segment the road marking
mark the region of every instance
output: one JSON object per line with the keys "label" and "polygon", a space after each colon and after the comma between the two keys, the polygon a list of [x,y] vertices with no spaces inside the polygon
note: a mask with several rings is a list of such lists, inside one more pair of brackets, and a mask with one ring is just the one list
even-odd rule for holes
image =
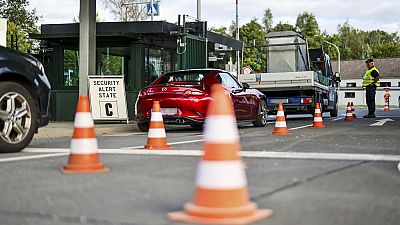
{"label": "road marking", "polygon": [[128,133],[112,134],[106,134],[100,135],[98,136],[113,137],[119,137],[119,136],[123,137],[137,135],[147,135],[147,133],[141,132],[138,132],[134,133]]}
{"label": "road marking", "polygon": [[[168,145],[175,145],[184,144],[191,143],[202,142],[203,140],[201,139],[199,140],[194,140],[186,141],[176,142],[168,143]],[[120,148],[123,149],[141,149],[145,147],[142,145],[140,146],[128,147]]]}
{"label": "road marking", "polygon": [[368,126],[383,126],[386,122],[390,122],[395,121],[389,118],[385,118],[387,119],[375,120],[377,121],[379,121]]}
{"label": "road marking", "polygon": [[[400,162],[400,155],[359,154],[345,153],[328,153],[306,152],[283,152],[261,151],[241,151],[240,154],[242,157],[251,158],[263,158],[286,159],[301,159],[324,160],[356,161],[379,161]],[[139,155],[147,155],[170,156],[203,156],[203,150],[143,150],[121,149],[100,149],[98,153],[107,154],[116,154]],[[71,150],[64,148],[27,148],[22,152],[33,153],[46,153],[55,152],[59,154],[39,155],[35,158],[44,157],[51,157],[64,155]],[[27,157],[33,157],[32,155]]]}
{"label": "road marking", "polygon": [[342,119],[344,118],[337,118],[335,119],[330,120],[332,121],[337,121]]}
{"label": "road marking", "polygon": [[[4,158],[0,159],[0,163],[3,162],[8,162],[19,161],[35,159],[52,158],[50,157],[64,156],[69,154],[67,153],[54,153],[58,151],[47,151],[49,152],[53,152],[54,154],[46,154],[42,155],[26,156],[16,157]],[[69,153],[69,148],[68,151]]]}
{"label": "road marking", "polygon": [[309,125],[300,126],[298,127],[294,127],[287,130],[295,130],[309,127],[313,126],[313,124],[309,124]]}

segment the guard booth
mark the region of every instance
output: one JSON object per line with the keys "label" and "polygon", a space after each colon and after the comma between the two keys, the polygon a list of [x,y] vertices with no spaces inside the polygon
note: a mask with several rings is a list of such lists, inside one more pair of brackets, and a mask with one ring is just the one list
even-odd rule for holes
{"label": "guard booth", "polygon": [[[207,68],[209,64],[208,56],[214,53],[217,43],[233,50],[242,50],[242,43],[231,38],[207,31],[207,22],[185,22],[181,25],[172,24],[164,21],[143,21],[139,22],[106,22],[96,23],[96,75],[103,76],[122,75],[124,77],[129,120],[135,119],[135,102],[140,90],[144,88],[161,75],[167,72],[183,69]],[[79,23],[70,24],[49,24],[41,25],[41,34],[30,34],[31,38],[42,41],[40,49],[31,51],[43,64],[47,75],[52,86],[51,103],[51,121],[73,121],[78,97],[79,71]]]}

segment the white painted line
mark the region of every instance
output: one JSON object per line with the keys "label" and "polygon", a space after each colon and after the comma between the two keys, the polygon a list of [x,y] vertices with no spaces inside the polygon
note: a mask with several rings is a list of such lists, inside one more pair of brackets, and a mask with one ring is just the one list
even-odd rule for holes
{"label": "white painted line", "polygon": [[387,122],[391,122],[395,121],[389,118],[385,118],[387,119],[375,120],[377,121],[379,121],[368,126],[382,126]]}
{"label": "white painted line", "polygon": [[112,134],[108,134],[100,135],[98,136],[114,137],[120,137],[118,136],[123,137],[137,135],[147,135],[147,133],[143,132],[138,132],[134,133],[128,133]]}
{"label": "white painted line", "polygon": [[[387,161],[400,162],[400,155],[390,155],[368,154],[335,153],[295,152],[283,152],[261,151],[241,151],[240,154],[241,156],[249,158],[265,158],[288,159],[304,159],[327,160],[340,160],[347,161],[345,160],[356,161]],[[98,153],[109,154],[119,154],[138,155],[181,156],[199,156],[203,155],[203,150],[149,150],[115,149],[100,149]],[[50,149],[32,148],[28,148],[22,152],[37,153],[62,152],[69,152],[69,149]],[[48,157],[60,156],[62,154],[58,153],[59,154],[51,154],[46,156]],[[44,155],[39,155],[38,157],[47,157]]]}
{"label": "white painted line", "polygon": [[[48,158],[62,156],[68,155],[70,153],[55,153],[53,154],[46,154],[42,155],[26,156],[16,157],[4,158],[0,159],[0,163],[3,162],[24,161],[23,160],[39,159]],[[69,148],[68,151],[69,152]]]}
{"label": "white painted line", "polygon": [[310,124],[308,125],[301,126],[299,127],[294,127],[287,130],[294,130],[301,129],[305,128],[310,127],[314,124]]}
{"label": "white painted line", "polygon": [[[204,140],[200,139],[202,140],[195,140],[185,141],[177,142],[167,143],[170,145],[176,145],[183,144],[192,143],[201,142]],[[145,147],[142,145],[140,146],[128,147],[120,148],[123,149],[141,149]]]}
{"label": "white painted line", "polygon": [[337,118],[335,119],[330,120],[332,121],[336,121],[344,119],[342,118]]}

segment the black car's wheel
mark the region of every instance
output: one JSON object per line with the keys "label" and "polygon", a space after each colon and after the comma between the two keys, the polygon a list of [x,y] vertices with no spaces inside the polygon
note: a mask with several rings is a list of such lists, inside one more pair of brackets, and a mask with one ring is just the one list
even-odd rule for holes
{"label": "black car's wheel", "polygon": [[37,114],[33,99],[29,91],[23,86],[14,82],[1,82],[0,85],[0,153],[5,153],[18,152],[27,147],[33,138],[36,127]]}
{"label": "black car's wheel", "polygon": [[330,110],[330,116],[333,117],[337,117],[338,115],[338,105],[336,102],[334,109]]}
{"label": "black car's wheel", "polygon": [[149,123],[147,122],[141,122],[143,123],[138,123],[137,125],[140,131],[144,132],[148,132],[149,128]]}
{"label": "black car's wheel", "polygon": [[262,127],[266,126],[267,122],[268,115],[267,110],[267,106],[265,101],[264,100],[260,100],[260,109],[259,116],[258,114],[256,120],[252,122],[255,127]]}

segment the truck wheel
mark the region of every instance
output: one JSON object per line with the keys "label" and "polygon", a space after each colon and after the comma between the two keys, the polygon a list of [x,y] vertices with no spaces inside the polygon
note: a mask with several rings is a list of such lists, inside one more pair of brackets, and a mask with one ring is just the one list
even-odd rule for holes
{"label": "truck wheel", "polygon": [[30,92],[23,86],[14,82],[2,82],[0,85],[0,153],[4,153],[19,152],[31,143],[36,128],[37,116],[35,104]]}
{"label": "truck wheel", "polygon": [[333,117],[337,117],[338,115],[338,105],[337,102],[334,109],[330,111],[330,116]]}
{"label": "truck wheel", "polygon": [[256,120],[252,122],[255,127],[262,127],[266,126],[267,122],[268,113],[267,112],[267,106],[265,101],[264,100],[260,100],[260,112],[258,116],[257,114]]}
{"label": "truck wheel", "polygon": [[149,123],[147,122],[143,122],[141,123],[137,123],[137,125],[140,131],[144,132],[148,132],[149,128]]}

